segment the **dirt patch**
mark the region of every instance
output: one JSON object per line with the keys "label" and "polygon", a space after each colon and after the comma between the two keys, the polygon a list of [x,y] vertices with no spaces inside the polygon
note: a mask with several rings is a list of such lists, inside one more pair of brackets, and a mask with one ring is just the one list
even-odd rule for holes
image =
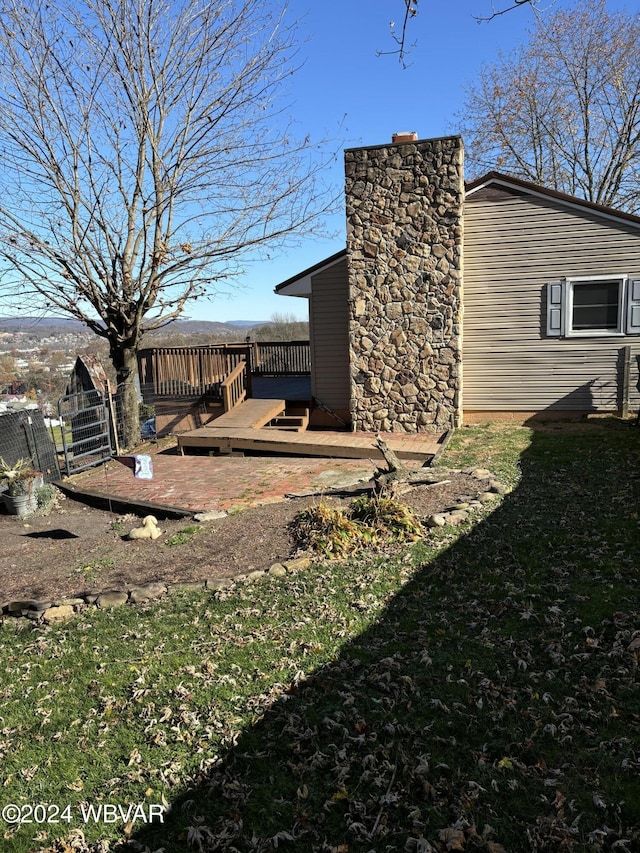
{"label": "dirt patch", "polygon": [[[123,536],[141,523],[137,517],[119,515],[91,508],[73,499],[61,499],[58,506],[47,516],[34,516],[25,521],[0,514],[0,535],[3,547],[0,557],[0,604],[20,598],[52,599],[107,590],[126,589],[149,581],[186,582],[228,577],[268,566],[291,556],[293,547],[288,525],[299,511],[320,499],[310,497],[286,500],[250,509],[201,525],[201,529],[178,544],[171,544],[179,532],[195,523],[189,520],[166,520],[159,523],[164,535],[155,541],[128,541]],[[448,483],[414,487],[402,498],[423,518],[448,508],[461,496],[478,494],[479,482],[467,474],[451,474]],[[345,504],[350,498],[331,498]]]}

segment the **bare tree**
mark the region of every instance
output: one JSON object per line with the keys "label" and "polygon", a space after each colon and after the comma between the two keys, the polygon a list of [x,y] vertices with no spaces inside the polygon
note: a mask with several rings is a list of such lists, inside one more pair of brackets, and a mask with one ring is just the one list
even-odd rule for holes
{"label": "bare tree", "polygon": [[282,246],[295,236],[310,231],[332,200],[321,183],[322,145],[292,135],[280,97],[287,78],[296,70],[295,26],[262,0],[89,0],[5,0],[0,15],[0,138],[4,183],[0,207],[0,283],[5,307],[39,305],[48,311],[75,317],[107,341],[118,379],[125,421],[124,442],[130,447],[139,436],[135,382],[140,336],[179,316],[187,304],[225,288],[245,257],[265,247]]}
{"label": "bare tree", "polygon": [[[412,46],[407,43],[410,21],[417,16],[419,8],[418,6],[419,0],[395,0],[395,2],[404,6],[400,26],[396,27],[396,22],[392,20],[389,25],[392,39],[397,46],[392,50],[378,51],[378,55],[397,55],[401,64],[406,67],[407,56],[415,46],[415,42]],[[506,0],[506,2],[497,4],[492,0],[483,13],[472,16],[480,23],[488,22],[520,7],[529,6],[536,10],[549,7],[554,4],[556,0]]]}
{"label": "bare tree", "polygon": [[484,69],[468,89],[460,123],[471,172],[477,176],[492,168],[602,204],[633,212],[640,211],[640,19],[637,14],[609,13],[603,0],[586,0],[576,7],[539,18],[528,44]]}
{"label": "bare tree", "polygon": [[308,321],[299,320],[293,313],[286,313],[274,312],[268,322],[258,327],[251,330],[251,336],[254,340],[261,341],[294,341],[309,340],[309,325]]}

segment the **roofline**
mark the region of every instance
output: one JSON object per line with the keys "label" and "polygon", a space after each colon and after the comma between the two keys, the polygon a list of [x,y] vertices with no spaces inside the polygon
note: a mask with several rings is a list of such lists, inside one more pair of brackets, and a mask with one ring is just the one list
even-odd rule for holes
{"label": "roofline", "polygon": [[558,201],[567,206],[596,213],[606,218],[623,221],[640,227],[640,216],[622,211],[577,197],[557,190],[550,189],[526,180],[491,171],[480,178],[465,183],[465,197],[491,184],[519,188],[532,195],[542,198],[548,198]]}
{"label": "roofline", "polygon": [[[588,201],[563,192],[543,187],[538,184],[497,172],[492,171],[479,178],[465,183],[465,198],[491,184],[521,189],[534,196],[559,202],[567,207],[583,211],[587,210],[607,219],[627,223],[640,228],[640,216]],[[275,294],[305,296],[310,296],[310,281],[303,282],[314,274],[332,266],[344,258],[347,253],[346,248],[326,258],[275,286],[274,290]],[[297,293],[286,293],[286,288],[297,283],[301,284]],[[387,145],[365,146],[369,148],[383,148]],[[456,138],[458,137],[442,137],[442,139]],[[362,150],[355,148],[346,150]],[[408,143],[397,143],[400,145]]]}
{"label": "roofline", "polygon": [[[333,255],[294,275],[274,287],[274,292],[278,294],[282,293],[287,287],[326,268],[332,266],[346,256],[346,247]],[[287,295],[305,295],[303,294],[284,294]]]}

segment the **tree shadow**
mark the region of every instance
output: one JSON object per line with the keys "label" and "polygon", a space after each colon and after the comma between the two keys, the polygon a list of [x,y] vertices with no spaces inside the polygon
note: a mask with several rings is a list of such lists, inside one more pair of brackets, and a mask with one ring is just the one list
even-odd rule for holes
{"label": "tree shadow", "polygon": [[[639,759],[633,747],[640,721],[628,708],[639,682],[624,652],[638,619],[637,570],[640,545],[632,533],[632,509],[640,504],[640,435],[630,424],[612,420],[584,423],[568,432],[561,424],[536,425],[529,447],[520,456],[520,482],[489,514],[447,545],[446,532],[436,555],[426,546],[415,547],[415,569],[400,558],[381,561],[362,575],[407,572],[408,578],[368,629],[343,646],[335,659],[293,683],[221,754],[207,756],[193,785],[172,803],[163,823],[147,824],[131,837],[139,850],[199,850],[393,851],[470,850],[582,850],[589,840],[607,850],[615,840],[633,839],[626,849],[638,849],[638,798],[632,792]],[[352,604],[355,612],[367,606],[366,588]],[[617,452],[621,441],[630,449],[626,456]]]}

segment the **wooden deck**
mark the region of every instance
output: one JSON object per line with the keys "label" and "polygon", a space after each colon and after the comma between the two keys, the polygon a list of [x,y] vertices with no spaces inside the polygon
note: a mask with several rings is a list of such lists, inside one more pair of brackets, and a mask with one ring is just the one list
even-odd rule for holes
{"label": "wooden deck", "polygon": [[[354,433],[334,431],[309,431],[297,433],[286,430],[218,427],[218,419],[211,424],[178,436],[178,444],[182,453],[194,451],[226,454],[247,451],[261,454],[282,453],[297,456],[315,456],[352,459],[382,459],[381,455],[375,444],[375,435],[366,433]],[[389,447],[401,458],[411,458],[429,462],[440,449],[445,434],[424,434],[400,436],[386,434],[384,438]]]}

